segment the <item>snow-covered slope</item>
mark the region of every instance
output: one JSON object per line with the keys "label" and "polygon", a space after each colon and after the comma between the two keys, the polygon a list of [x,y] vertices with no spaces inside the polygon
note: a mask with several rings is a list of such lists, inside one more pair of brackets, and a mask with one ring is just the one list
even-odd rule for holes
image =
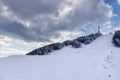
{"label": "snow-covered slope", "polygon": [[120,80],[120,75],[119,77],[120,71],[120,48],[115,47],[111,42],[112,36],[113,35],[106,35],[98,38],[90,44],[88,45],[83,45],[83,47],[78,49],[72,48],[69,46],[62,49],[61,50],[52,52],[51,55],[43,56],[13,56],[6,58],[4,58],[0,59],[0,80]]}

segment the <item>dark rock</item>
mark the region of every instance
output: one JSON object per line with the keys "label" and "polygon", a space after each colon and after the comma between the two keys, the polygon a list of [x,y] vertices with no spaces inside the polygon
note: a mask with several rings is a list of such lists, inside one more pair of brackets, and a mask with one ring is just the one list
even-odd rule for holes
{"label": "dark rock", "polygon": [[44,52],[40,49],[36,49],[35,52],[36,50],[35,54],[38,55],[44,55]]}
{"label": "dark rock", "polygon": [[[102,35],[101,33],[95,33],[97,34],[92,34],[87,36],[83,36],[73,40],[73,41],[68,40],[63,42],[64,43],[56,43],[48,45],[45,46],[34,50],[28,53],[27,55],[46,55],[55,50],[59,50],[66,46],[69,46],[70,45],[75,48],[80,48],[82,43],[87,44],[89,44],[90,43],[98,37]],[[120,32],[116,32],[113,38],[113,43],[114,41],[115,45],[120,46]]]}
{"label": "dark rock", "polygon": [[47,46],[44,46],[42,50],[42,51],[44,54],[45,55],[49,53],[50,51],[51,53],[51,49]]}
{"label": "dark rock", "polygon": [[83,43],[86,41],[86,37],[85,36],[81,36],[83,37],[80,37],[74,40],[78,40],[76,41]]}
{"label": "dark rock", "polygon": [[55,49],[54,48],[53,44],[49,44],[51,45],[48,45],[48,51],[51,52]]}
{"label": "dark rock", "polygon": [[53,44],[54,50],[59,50],[63,48],[64,47],[62,43],[55,43]]}
{"label": "dark rock", "polygon": [[90,35],[87,36],[91,39],[89,40],[93,40],[92,41],[96,39],[96,35],[94,34],[92,34]]}
{"label": "dark rock", "polygon": [[95,33],[97,34],[92,34],[85,37],[83,38],[85,38],[83,42],[85,44],[89,44],[94,40],[103,34],[99,33]]}
{"label": "dark rock", "polygon": [[80,48],[81,47],[81,43],[76,40],[73,40],[72,45],[72,47],[76,48]]}
{"label": "dark rock", "polygon": [[53,43],[55,44],[51,44],[40,48],[36,49],[26,55],[46,55],[54,50],[59,50],[64,47],[63,44],[59,43]]}
{"label": "dark rock", "polygon": [[51,44],[52,45],[48,45],[40,48],[36,50],[38,55],[46,55],[54,50],[54,46]]}
{"label": "dark rock", "polygon": [[84,43],[84,44],[88,44],[92,42],[91,37],[86,37],[86,39]]}
{"label": "dark rock", "polygon": [[44,53],[42,49],[41,48],[37,48],[39,49],[34,50],[31,52],[26,55],[44,55]]}
{"label": "dark rock", "polygon": [[25,55],[34,55],[33,52],[30,52]]}
{"label": "dark rock", "polygon": [[103,34],[100,33],[96,33],[95,36],[97,38],[101,36]]}
{"label": "dark rock", "polygon": [[116,31],[114,35],[112,40],[115,46],[116,46],[120,47],[120,31]]}
{"label": "dark rock", "polygon": [[65,40],[62,44],[64,45],[62,46],[68,46],[72,44],[72,41],[68,40],[66,42]]}

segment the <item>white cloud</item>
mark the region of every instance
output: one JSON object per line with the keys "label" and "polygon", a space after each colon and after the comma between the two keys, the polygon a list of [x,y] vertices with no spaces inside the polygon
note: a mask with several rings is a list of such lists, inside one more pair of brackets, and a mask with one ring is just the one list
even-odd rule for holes
{"label": "white cloud", "polygon": [[22,40],[11,38],[7,36],[1,36],[0,34],[0,57],[6,57],[12,55],[24,55],[32,50],[43,46],[51,43],[53,41],[49,42],[34,42],[28,43],[30,42],[24,42],[26,41]]}
{"label": "white cloud", "polygon": [[120,0],[117,0],[119,5],[120,5]]}
{"label": "white cloud", "polygon": [[[51,41],[52,43],[61,42],[66,40],[70,40],[74,39],[79,36],[85,34],[81,31],[71,31],[73,32],[67,31],[63,31],[61,32],[62,31],[58,32],[59,36],[56,38],[52,38]],[[75,36],[75,37],[74,38],[74,36]]]}

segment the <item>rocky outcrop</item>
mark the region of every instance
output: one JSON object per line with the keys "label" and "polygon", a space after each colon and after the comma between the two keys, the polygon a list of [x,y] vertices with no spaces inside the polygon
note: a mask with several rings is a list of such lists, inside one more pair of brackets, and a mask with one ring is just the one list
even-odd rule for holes
{"label": "rocky outcrop", "polygon": [[120,47],[120,31],[116,31],[114,35],[112,40],[114,45],[118,47]]}
{"label": "rocky outcrop", "polygon": [[62,43],[64,45],[62,46],[67,46],[72,45],[72,41],[71,40],[67,40]]}
{"label": "rocky outcrop", "polygon": [[73,40],[73,41],[76,40],[81,43],[85,44],[89,44],[90,43],[98,37],[102,35],[101,33],[95,33],[97,34],[92,34],[87,36],[83,36]]}
{"label": "rocky outcrop", "polygon": [[98,37],[102,35],[101,33],[95,33],[97,34],[92,34],[87,36],[83,36],[75,39],[73,41],[69,40],[67,40],[62,43],[55,43],[48,45],[45,46],[34,50],[28,53],[27,55],[46,55],[53,51],[62,49],[64,47],[68,46],[72,46],[74,48],[78,48],[82,47],[81,44],[87,44],[85,45],[89,44]]}
{"label": "rocky outcrop", "polygon": [[75,48],[80,48],[81,46],[81,42],[77,41],[78,40],[73,40],[72,43],[72,47]]}
{"label": "rocky outcrop", "polygon": [[63,48],[65,46],[61,43],[53,43],[55,44],[51,44],[37,49],[32,51],[33,52],[31,52],[26,55],[46,55],[51,52],[55,50],[59,50]]}

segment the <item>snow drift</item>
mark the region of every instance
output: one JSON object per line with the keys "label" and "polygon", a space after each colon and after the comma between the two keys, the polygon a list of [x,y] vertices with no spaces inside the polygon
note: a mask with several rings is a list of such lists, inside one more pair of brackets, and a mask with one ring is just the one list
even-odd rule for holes
{"label": "snow drift", "polygon": [[120,75],[119,77],[120,71],[120,49],[116,47],[112,44],[112,35],[106,35],[98,38],[91,43],[87,45],[82,45],[82,48],[73,48],[70,46],[65,47],[60,50],[49,53],[52,55],[42,56],[13,56],[5,58],[0,59],[0,80],[120,80]]}

